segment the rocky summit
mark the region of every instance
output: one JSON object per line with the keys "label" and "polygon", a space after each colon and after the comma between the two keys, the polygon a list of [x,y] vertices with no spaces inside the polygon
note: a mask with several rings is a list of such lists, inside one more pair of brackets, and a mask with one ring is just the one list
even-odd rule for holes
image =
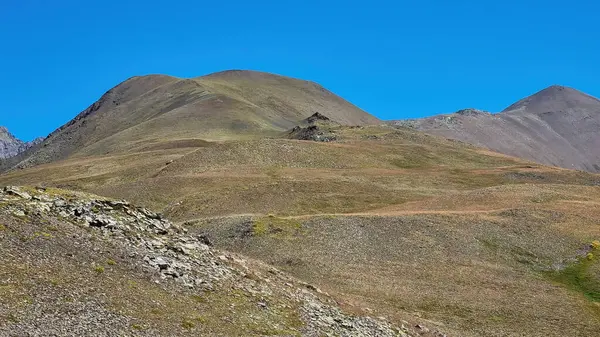
{"label": "rocky summit", "polygon": [[0,193],[0,234],[2,267],[0,273],[0,336],[48,336],[52,335],[103,336],[176,336],[188,334],[230,336],[266,335],[301,336],[443,336],[424,327],[394,326],[383,319],[348,314],[327,294],[316,287],[293,278],[272,267],[212,248],[208,239],[200,235],[193,235],[158,214],[123,201],[107,199],[87,194],[47,188],[6,187]]}

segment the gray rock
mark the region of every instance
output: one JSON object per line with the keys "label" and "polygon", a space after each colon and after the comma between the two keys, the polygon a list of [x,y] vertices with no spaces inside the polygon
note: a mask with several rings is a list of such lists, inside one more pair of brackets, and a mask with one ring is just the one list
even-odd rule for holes
{"label": "gray rock", "polygon": [[22,199],[30,200],[32,198],[31,195],[21,190],[20,188],[12,186],[7,186],[3,189],[6,194],[18,197]]}
{"label": "gray rock", "polygon": [[0,159],[5,159],[14,157],[34,146],[42,142],[43,140],[41,137],[31,142],[24,142],[18,139],[8,131],[8,129],[0,126]]}
{"label": "gray rock", "polygon": [[[275,306],[263,299],[287,298],[300,305],[301,317],[306,326],[301,331],[304,336],[407,336],[406,333],[386,322],[368,317],[357,317],[345,314],[330,300],[321,300],[330,297],[317,288],[293,279],[282,272],[272,267],[265,269],[266,276],[257,276],[249,267],[255,263],[248,263],[234,254],[221,252],[210,247],[200,238],[187,235],[182,228],[164,219],[157,219],[152,212],[135,207],[124,202],[113,202],[100,199],[90,199],[68,200],[52,197],[38,190],[30,200],[8,198],[8,211],[21,216],[35,211],[47,217],[54,216],[63,222],[78,226],[89,226],[84,233],[95,231],[114,244],[124,245],[130,250],[128,256],[133,259],[140,259],[140,265],[155,275],[154,281],[166,287],[170,284],[201,291],[209,291],[218,289],[224,285],[242,291],[247,295],[257,298],[257,305],[266,311]],[[92,236],[77,239],[72,243],[77,246],[85,244]],[[98,325],[93,330],[100,336],[108,328]],[[0,191],[0,200],[10,192]],[[255,277],[247,277],[251,272]],[[126,335],[121,333],[108,335]],[[1,336],[4,328],[0,327]]]}

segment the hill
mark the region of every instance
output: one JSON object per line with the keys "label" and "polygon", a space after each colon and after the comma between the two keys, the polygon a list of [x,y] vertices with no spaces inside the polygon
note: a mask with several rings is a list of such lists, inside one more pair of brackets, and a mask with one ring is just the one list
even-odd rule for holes
{"label": "hill", "polygon": [[41,142],[44,139],[37,139],[32,142],[24,142],[18,139],[10,133],[8,129],[0,126],[0,159],[6,159],[14,157],[23,152],[35,145]]}
{"label": "hill", "polygon": [[0,336],[23,334],[30,336],[113,336],[117,335],[140,336],[252,336],[256,335],[315,336],[330,335],[343,336],[415,336],[409,328],[395,327],[385,321],[343,312],[331,298],[313,286],[293,278],[272,267],[212,248],[205,239],[186,234],[184,229],[169,222],[160,215],[125,202],[57,189],[7,187],[0,194],[0,235],[2,267],[0,271]]}
{"label": "hill", "polygon": [[571,88],[560,86],[551,86],[510,106],[500,113],[492,114],[470,109],[460,111],[454,114],[436,116],[422,119],[403,121],[396,121],[391,124],[407,126],[430,133],[467,142],[506,154],[549,165],[600,173],[600,109],[600,100]]}
{"label": "hill", "polygon": [[340,98],[316,83],[265,73],[250,71],[227,71],[190,79],[184,79],[160,75],[151,75],[131,78],[105,93],[100,99],[78,115],[71,121],[54,132],[39,146],[13,161],[10,166],[27,167],[75,156],[81,157],[113,153],[134,152],[146,149],[183,146],[187,143],[199,144],[203,141],[212,141],[261,137],[287,130],[317,111],[323,113],[336,122],[346,125],[359,125],[379,122],[376,118]]}

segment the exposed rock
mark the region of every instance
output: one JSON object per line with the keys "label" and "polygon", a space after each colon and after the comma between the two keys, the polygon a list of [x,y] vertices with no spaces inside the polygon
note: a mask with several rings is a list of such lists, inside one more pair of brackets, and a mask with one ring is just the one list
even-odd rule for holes
{"label": "exposed rock", "polygon": [[3,189],[6,194],[16,196],[22,199],[26,199],[28,200],[32,198],[29,194],[21,190],[20,188],[12,186],[7,186]]}
{"label": "exposed rock", "polygon": [[[256,269],[256,262],[250,264],[245,259],[227,252],[221,252],[209,246],[205,237],[188,235],[185,230],[163,218],[160,214],[119,201],[81,194],[68,194],[62,191],[51,194],[43,190],[33,190],[15,187],[9,187],[0,192],[0,199],[5,200],[0,207],[0,214],[23,216],[31,214],[43,219],[59,219],[87,232],[100,234],[106,242],[125,247],[130,258],[138,260],[141,266],[154,276],[157,284],[202,292],[218,289],[228,289],[249,298],[256,298],[257,308],[263,311],[277,310],[274,302],[295,303],[287,308],[297,308],[304,324],[299,331],[305,336],[410,336],[407,332],[383,320],[367,317],[358,317],[344,313],[330,297],[317,288],[297,280],[270,266],[264,266]],[[66,335],[127,335],[127,324],[119,325],[118,329],[100,324],[100,317],[93,317],[80,328],[69,328],[59,324],[34,326],[30,324],[21,324],[18,328],[27,335],[38,336],[51,334]],[[92,310],[81,307],[81,315],[96,315],[102,311],[102,306]],[[75,235],[72,239],[72,245],[79,245],[90,238]],[[5,329],[0,325],[0,335],[18,327],[9,325]],[[127,318],[119,316],[111,320],[117,322],[128,322]],[[232,314],[235,308],[232,302]]]}
{"label": "exposed rock", "polygon": [[470,108],[466,109],[465,109],[457,111],[456,114],[462,115],[465,116],[474,116],[487,115],[491,115],[491,113],[481,110]]}
{"label": "exposed rock", "polygon": [[331,119],[322,114],[318,112],[315,112],[314,114],[309,117],[305,120],[307,123],[312,124],[318,121],[331,121]]}
{"label": "exposed rock", "polygon": [[18,139],[9,132],[7,128],[3,127],[0,127],[0,159],[4,159],[13,157],[42,142],[44,138],[38,138],[31,142],[24,142]]}
{"label": "exposed rock", "polygon": [[335,134],[332,131],[324,130],[319,127],[315,125],[311,125],[305,128],[298,126],[294,127],[289,134],[290,138],[294,139],[303,140],[308,140],[324,142],[328,142],[335,141],[337,138]]}
{"label": "exposed rock", "polygon": [[288,137],[292,139],[317,141],[324,142],[329,142],[337,140],[337,136],[335,134],[334,128],[340,125],[318,112],[317,112],[301,122],[303,123],[295,127],[288,132]]}

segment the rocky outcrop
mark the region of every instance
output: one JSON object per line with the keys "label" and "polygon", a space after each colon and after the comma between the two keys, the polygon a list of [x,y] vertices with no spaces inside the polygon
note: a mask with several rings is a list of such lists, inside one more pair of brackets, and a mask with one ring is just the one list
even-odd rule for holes
{"label": "rocky outcrop", "polygon": [[[228,290],[238,296],[242,294],[270,300],[259,300],[257,304],[260,310],[273,310],[272,315],[279,315],[278,311],[270,307],[277,301],[286,303],[285,308],[298,308],[297,315],[302,321],[303,327],[295,328],[301,336],[413,336],[413,331],[403,326],[397,327],[383,320],[367,317],[360,317],[344,313],[333,299],[315,287],[295,279],[272,267],[247,260],[240,256],[216,250],[208,245],[206,238],[188,234],[187,230],[167,220],[161,215],[144,208],[134,206],[125,201],[113,200],[85,194],[53,189],[6,187],[0,193],[0,217],[14,217],[23,222],[30,218],[40,219],[44,223],[53,223],[57,220],[100,235],[103,241],[113,246],[120,246],[151,275],[156,275],[165,285],[204,292]],[[0,335],[13,329],[34,335],[41,335],[56,330],[52,327],[40,328],[29,324],[27,319],[14,324],[0,325]],[[81,313],[94,324],[93,328],[77,330],[82,335],[109,335],[112,331],[108,325],[97,325],[102,318],[92,318],[99,309],[86,315],[84,307]],[[73,242],[80,242],[83,236],[71,233]],[[70,327],[61,327],[61,331],[68,334]],[[71,313],[62,313],[64,319],[70,317]]]}
{"label": "rocky outcrop", "polygon": [[340,126],[329,118],[318,112],[314,113],[314,114],[302,121],[302,125],[295,126],[293,129],[288,132],[288,139],[308,140],[322,142],[329,142],[337,140],[334,128]]}

